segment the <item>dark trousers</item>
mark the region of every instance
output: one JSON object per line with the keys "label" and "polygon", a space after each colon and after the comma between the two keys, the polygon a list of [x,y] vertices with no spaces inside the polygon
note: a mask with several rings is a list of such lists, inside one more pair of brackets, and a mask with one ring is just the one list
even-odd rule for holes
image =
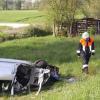
{"label": "dark trousers", "polygon": [[91,56],[91,53],[85,53],[83,50],[81,53],[81,56],[83,64],[83,69],[85,65],[86,67],[86,64],[88,68],[88,64]]}

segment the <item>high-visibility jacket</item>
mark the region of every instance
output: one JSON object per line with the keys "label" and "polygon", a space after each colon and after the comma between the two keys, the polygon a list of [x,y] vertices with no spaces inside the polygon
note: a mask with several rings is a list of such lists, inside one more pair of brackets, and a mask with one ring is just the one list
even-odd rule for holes
{"label": "high-visibility jacket", "polygon": [[81,38],[83,39],[80,39],[78,50],[77,49],[77,54],[82,53],[80,52],[91,53],[95,53],[94,44],[94,40],[91,38],[85,39]]}

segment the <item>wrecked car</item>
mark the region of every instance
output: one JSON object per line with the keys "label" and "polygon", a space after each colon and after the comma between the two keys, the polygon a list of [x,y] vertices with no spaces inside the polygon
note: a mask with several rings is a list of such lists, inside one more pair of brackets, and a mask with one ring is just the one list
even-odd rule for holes
{"label": "wrecked car", "polygon": [[38,90],[36,94],[37,95],[38,95],[41,89],[42,85],[46,84],[46,81],[47,83],[50,77],[51,77],[55,79],[56,80],[58,80],[59,76],[59,69],[56,67],[48,64],[46,61],[42,60],[38,60],[33,63],[33,62],[21,60],[12,59],[0,58],[0,92],[2,92],[4,90],[10,90],[11,95],[14,95],[17,91],[28,90],[26,91],[30,92],[30,86],[38,86]]}

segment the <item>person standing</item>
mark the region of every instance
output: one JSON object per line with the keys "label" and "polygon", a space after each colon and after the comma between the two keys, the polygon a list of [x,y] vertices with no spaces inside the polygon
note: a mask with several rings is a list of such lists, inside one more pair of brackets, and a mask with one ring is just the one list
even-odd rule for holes
{"label": "person standing", "polygon": [[82,32],[82,38],[80,40],[79,45],[77,51],[76,51],[78,56],[81,56],[83,64],[82,68],[82,72],[88,74],[88,66],[91,55],[94,55],[95,54],[94,41],[92,38],[91,39],[88,32],[84,32],[83,34]]}

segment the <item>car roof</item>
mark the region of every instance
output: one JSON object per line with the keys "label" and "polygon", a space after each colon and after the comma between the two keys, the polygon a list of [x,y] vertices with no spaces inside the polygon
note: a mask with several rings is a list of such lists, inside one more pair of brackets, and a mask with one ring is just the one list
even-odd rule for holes
{"label": "car roof", "polygon": [[5,58],[0,58],[0,64],[1,62],[4,63],[10,63],[23,64],[27,64],[32,65],[32,62],[24,60],[11,59]]}

